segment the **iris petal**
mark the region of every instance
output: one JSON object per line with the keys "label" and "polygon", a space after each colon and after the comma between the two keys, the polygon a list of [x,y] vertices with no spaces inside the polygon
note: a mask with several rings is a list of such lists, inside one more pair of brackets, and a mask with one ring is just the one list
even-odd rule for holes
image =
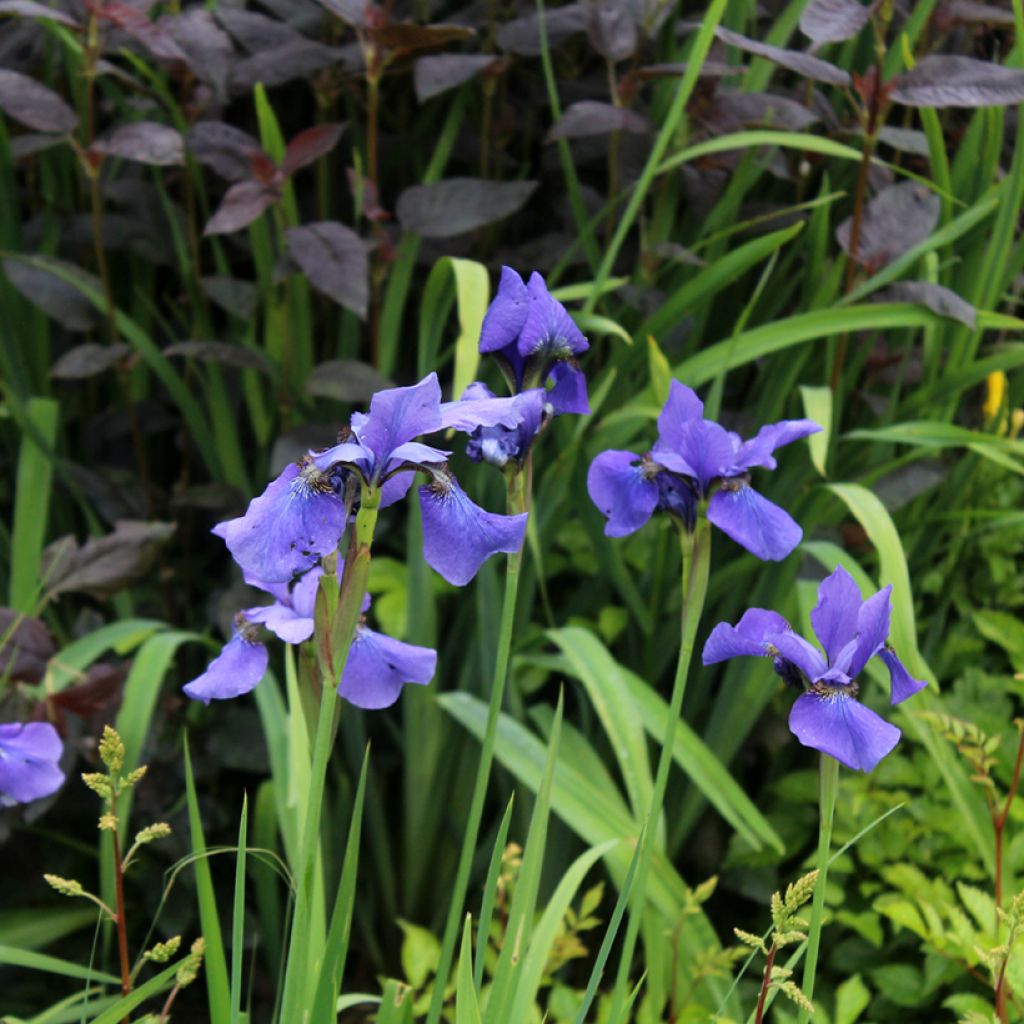
{"label": "iris petal", "polygon": [[439,479],[435,484],[419,487],[423,524],[423,547],[425,560],[447,581],[458,586],[464,585],[472,579],[487,558],[499,552],[512,553],[520,550],[526,526],[527,514],[510,516],[490,513],[473,503],[452,477]]}
{"label": "iris petal", "polygon": [[590,408],[585,375],[574,362],[562,362],[555,363],[550,372],[549,379],[554,381],[553,387],[547,392],[546,399],[556,414],[571,414],[586,415],[590,413]]}
{"label": "iris petal", "polygon": [[892,585],[890,584],[864,601],[857,613],[857,628],[856,649],[848,672],[853,677],[858,676],[870,659],[882,650],[889,634],[891,613],[891,597]]}
{"label": "iris petal", "polygon": [[827,754],[854,770],[871,771],[883,757],[890,753],[900,739],[901,731],[883,719],[852,697],[841,693],[838,687],[826,696],[813,692],[805,693],[794,702],[789,718],[789,727],[802,744]]}
{"label": "iris petal", "polygon": [[529,310],[529,295],[520,275],[511,268],[503,266],[498,289],[485,314],[480,333],[479,352],[484,353],[496,352],[516,342],[526,320]]}
{"label": "iris petal", "polygon": [[825,651],[830,663],[834,663],[842,648],[854,638],[858,631],[858,617],[862,602],[861,593],[856,583],[847,571],[840,564],[835,571],[823,580],[819,587],[817,604],[810,614],[811,623],[817,637]]}
{"label": "iris petal", "polygon": [[777,448],[822,430],[820,424],[808,419],[782,421],[763,426],[755,437],[742,444],[738,451],[735,463],[738,468],[749,468],[759,465],[774,470],[777,465],[772,453]]}
{"label": "iris petal", "polygon": [[287,582],[295,575],[311,567],[320,557],[336,548],[345,526],[345,506],[322,473],[311,464],[301,468],[293,463],[256,498],[251,501],[244,516],[218,524],[212,532],[224,539],[234,559],[247,575],[270,583]]}
{"label": "iris petal", "polygon": [[415,385],[379,391],[372,397],[368,414],[358,419],[354,416],[350,421],[360,443],[374,452],[377,474],[382,471],[395,449],[418,436],[438,430],[441,426],[440,400],[441,392],[436,373],[432,372]]}
{"label": "iris petal", "polygon": [[890,703],[895,706],[927,686],[927,682],[913,678],[897,655],[889,647],[884,647],[878,654],[889,669],[891,682]]}
{"label": "iris petal", "polygon": [[794,631],[779,633],[770,641],[785,661],[795,665],[806,678],[813,682],[823,677],[828,672],[828,667],[821,653],[805,639]]}
{"label": "iris petal", "polygon": [[710,498],[707,515],[708,519],[739,544],[761,559],[777,561],[786,557],[796,548],[803,536],[801,528],[786,511],[769,501],[749,486],[744,485],[737,488],[722,488]]}
{"label": "iris petal", "polygon": [[658,504],[659,493],[657,485],[643,474],[639,456],[629,451],[609,450],[599,454],[593,461],[588,472],[587,482],[589,497],[607,519],[605,530],[607,536],[619,537],[633,533],[648,521]]}
{"label": "iris petal", "polygon": [[714,627],[704,647],[702,658],[705,666],[740,656],[765,656],[768,652],[765,645],[776,635],[792,631],[789,623],[778,613],[766,609],[753,608],[746,611],[735,627],[723,622]]}
{"label": "iris petal", "polygon": [[202,675],[185,686],[183,691],[191,698],[200,700],[207,704],[213,699],[228,699],[250,692],[261,680],[267,669],[268,653],[263,644],[246,638],[243,632],[238,630]]}
{"label": "iris petal", "polygon": [[519,354],[525,358],[541,353],[550,358],[567,358],[587,351],[589,345],[582,333],[562,304],[551,295],[542,276],[534,271],[528,282],[529,305],[526,319],[519,334],[517,343]]}
{"label": "iris petal", "polygon": [[0,802],[26,803],[49,795],[59,789],[66,777],[58,764],[62,754],[63,745],[56,730],[50,723],[0,723]]}
{"label": "iris petal", "polygon": [[701,490],[706,493],[712,481],[718,478],[734,475],[734,457],[737,444],[735,437],[718,424],[709,420],[691,419],[679,425],[674,432],[676,440],[670,447],[662,438],[652,454],[659,462],[663,462],[662,453],[667,447],[682,458],[700,484]]}
{"label": "iris petal", "polygon": [[405,683],[427,684],[433,677],[436,669],[437,653],[432,649],[406,644],[360,625],[357,630],[343,671],[338,693],[352,704],[365,709],[377,709],[391,706],[398,698]]}
{"label": "iris petal", "polygon": [[692,389],[674,378],[670,383],[669,394],[658,420],[658,429],[661,440],[670,448],[678,449],[680,445],[679,431],[683,424],[691,420],[699,420],[703,418],[703,403]]}

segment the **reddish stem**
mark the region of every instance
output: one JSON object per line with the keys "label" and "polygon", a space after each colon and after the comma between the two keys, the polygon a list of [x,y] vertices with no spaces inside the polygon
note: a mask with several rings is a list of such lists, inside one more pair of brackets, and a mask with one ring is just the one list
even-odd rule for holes
{"label": "reddish stem", "polygon": [[762,982],[755,1014],[755,1024],[762,1024],[765,1007],[766,998],[771,984],[771,976],[778,947],[773,944],[767,955]]}
{"label": "reddish stem", "polygon": [[[128,995],[132,990],[131,967],[128,946],[124,891],[124,872],[119,839],[116,824],[111,832],[113,847],[113,855],[115,878],[116,908],[116,919],[122,989],[123,995]],[[116,798],[111,800],[110,813],[116,818]],[[123,1019],[123,1024],[128,1024],[128,1016]]]}
{"label": "reddish stem", "polygon": [[[999,925],[998,912],[1002,905],[1003,845],[1004,830],[1019,784],[1024,754],[1024,730],[1020,735],[1012,779],[1002,810],[993,820],[996,847],[995,852],[995,866],[994,895],[996,910],[996,930]],[[998,978],[995,992],[997,1017],[1003,1024],[1008,1024],[1007,1003],[1010,990],[1005,977],[1008,958],[1004,961]]]}

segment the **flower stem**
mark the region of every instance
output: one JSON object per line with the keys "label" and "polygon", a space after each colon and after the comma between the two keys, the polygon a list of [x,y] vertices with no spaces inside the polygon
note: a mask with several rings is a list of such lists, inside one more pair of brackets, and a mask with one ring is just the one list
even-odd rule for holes
{"label": "flower stem", "polygon": [[762,981],[755,1013],[755,1017],[754,1024],[762,1024],[766,1000],[768,992],[771,986],[771,977],[776,955],[778,951],[778,947],[773,943],[767,955]]}
{"label": "flower stem", "polygon": [[309,785],[306,796],[296,882],[296,901],[290,937],[280,1020],[299,1021],[310,1000],[310,987],[316,981],[309,952],[312,911],[323,799],[329,758],[333,747],[340,707],[337,689],[359,620],[369,573],[372,540],[379,507],[379,492],[364,495],[351,540],[337,603],[328,625],[331,643],[328,656],[321,660],[322,683],[320,712],[317,723]]}
{"label": "flower stem", "polygon": [[709,522],[701,516],[693,533],[680,531],[683,600],[681,618],[681,641],[667,720],[648,813],[641,837],[628,927],[621,955],[609,1021],[620,1020],[626,996],[632,962],[646,901],[646,889],[659,821],[666,791],[678,722],[681,712],[696,634],[705,601],[710,563],[711,534]]}
{"label": "flower stem", "polygon": [[[819,797],[820,810],[819,839],[816,864],[818,875],[814,891],[804,966],[803,991],[809,1001],[813,999],[818,955],[824,910],[824,905],[834,813],[839,777],[839,762],[829,756],[822,753],[820,764]],[[805,1024],[811,1017],[806,1011],[802,1011],[799,1018],[800,1024]]]}
{"label": "flower stem", "polygon": [[[113,863],[115,879],[116,909],[116,927],[118,942],[122,995],[129,995],[133,989],[128,943],[124,890],[124,869],[116,824],[111,833],[113,848]],[[110,802],[110,814],[116,817],[116,796],[112,796]],[[123,1024],[127,1024],[128,1019],[126,1015]]]}
{"label": "flower stem", "polygon": [[[456,941],[462,925],[465,897],[478,837],[494,754],[497,727],[507,680],[522,558],[522,548],[507,558],[505,588],[488,714],[464,838],[457,868],[427,1020],[427,1024],[439,1024]],[[525,469],[510,479],[507,505],[509,514],[528,512],[532,463],[528,460]]]}

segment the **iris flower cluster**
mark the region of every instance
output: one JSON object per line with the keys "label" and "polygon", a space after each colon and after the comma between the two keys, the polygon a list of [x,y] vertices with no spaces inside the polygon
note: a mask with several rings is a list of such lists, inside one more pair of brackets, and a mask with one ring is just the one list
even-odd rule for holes
{"label": "iris flower cluster", "polygon": [[0,806],[29,802],[49,795],[59,789],[65,777],[59,765],[63,749],[62,741],[53,725],[43,722],[0,723]]}
{"label": "iris flower cluster", "polygon": [[[414,385],[375,393],[367,413],[354,413],[333,447],[309,453],[283,471],[249,506],[245,515],[215,526],[248,582],[275,597],[273,605],[244,609],[237,614],[232,637],[206,671],[184,688],[188,696],[205,701],[234,697],[252,690],[265,673],[269,655],[260,638],[261,625],[291,645],[306,641],[314,631],[313,610],[324,558],[335,553],[359,503],[381,510],[406,497],[418,473],[427,479],[417,490],[422,515],[424,559],[450,584],[465,586],[490,556],[520,550],[528,515],[491,513],[472,502],[447,464],[451,453],[417,439],[450,429],[471,435],[466,452],[475,460],[519,466],[549,417],[556,412],[588,411],[585,381],[574,358],[589,346],[565,310],[548,292],[542,278],[534,273],[528,286],[506,267],[498,293],[482,326],[481,351],[493,352],[509,373],[514,395],[497,399],[483,384],[472,384],[458,401],[444,403],[435,372]],[[381,708],[395,702],[404,683],[428,683],[435,671],[436,652],[396,641],[366,627],[359,623],[339,685],[339,694],[362,708]]]}
{"label": "iris flower cluster", "polygon": [[694,391],[673,379],[666,403],[658,419],[659,440],[644,456],[624,450],[608,450],[595,457],[588,474],[588,490],[592,500],[608,520],[604,533],[615,538],[636,532],[657,510],[670,514],[687,529],[692,531],[700,505],[706,503],[706,519],[762,560],[782,560],[798,545],[803,531],[787,512],[761,495],[750,485],[750,471],[755,467],[776,468],[775,449],[822,430],[818,424],[808,419],[782,421],[762,427],[755,437],[747,441],[703,416],[703,404]]}
{"label": "iris flower cluster", "polygon": [[927,685],[911,676],[888,641],[891,615],[891,584],[864,601],[854,579],[840,566],[821,583],[811,622],[822,651],[800,636],[780,614],[764,609],[749,609],[735,626],[720,622],[713,630],[703,650],[703,664],[709,665],[740,656],[759,656],[771,658],[774,671],[791,687],[803,691],[793,704],[789,718],[790,729],[803,745],[819,750],[854,770],[870,771],[896,746],[902,732],[857,700],[860,689],[858,678],[871,658],[879,657],[890,673],[890,704],[897,705]]}

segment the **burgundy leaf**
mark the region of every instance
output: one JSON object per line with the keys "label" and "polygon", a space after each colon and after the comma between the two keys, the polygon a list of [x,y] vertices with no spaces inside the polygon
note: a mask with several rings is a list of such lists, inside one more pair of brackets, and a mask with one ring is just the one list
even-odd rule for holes
{"label": "burgundy leaf", "polygon": [[652,129],[647,118],[635,111],[598,101],[583,100],[570,105],[547,134],[547,141],[605,134],[618,131],[644,135]]}
{"label": "burgundy leaf", "polygon": [[47,661],[55,654],[55,648],[50,632],[44,623],[38,619],[23,615],[11,608],[0,608],[0,638],[6,637],[6,641],[0,649],[0,679],[38,683],[44,677]]}
{"label": "burgundy leaf", "polygon": [[1014,15],[1012,11],[989,4],[974,2],[974,0],[953,0],[941,4],[935,18],[950,19],[966,23],[999,25],[1009,27],[1014,26]]}
{"label": "burgundy leaf", "polygon": [[65,135],[73,131],[79,122],[77,116],[68,104],[56,93],[28,76],[15,71],[0,69],[0,110],[18,122],[37,131]]}
{"label": "burgundy leaf", "polygon": [[799,24],[801,31],[817,44],[843,41],[856,36],[867,23],[873,6],[864,6],[856,0],[811,0],[802,13]]}
{"label": "burgundy leaf", "polygon": [[350,166],[346,171],[350,190],[363,216],[374,222],[382,222],[391,218],[391,214],[380,205],[378,188],[376,184]]}
{"label": "burgundy leaf", "polygon": [[144,576],[151,567],[159,548],[169,540],[176,528],[173,523],[121,520],[116,523],[114,532],[103,537],[92,537],[80,546],[70,535],[52,543],[43,552],[43,576],[47,590],[52,595],[70,592],[83,592],[102,597],[115,593]]}
{"label": "burgundy leaf", "polygon": [[150,20],[145,12],[127,3],[105,3],[97,8],[99,15],[119,28],[160,59],[189,64],[189,57],[164,27]]}
{"label": "burgundy leaf", "polygon": [[339,66],[343,70],[351,71],[358,67],[355,63],[346,61],[347,53],[343,48],[333,48],[299,36],[292,41],[280,46],[260,51],[245,59],[237,62],[232,69],[230,80],[232,90],[237,93],[250,91],[258,82],[269,88],[299,78],[307,79],[319,71]]}
{"label": "burgundy leaf", "polygon": [[538,185],[535,181],[500,182],[469,178],[452,178],[435,183],[407,188],[400,195],[397,204],[397,216],[405,230],[428,237],[443,238],[461,234],[502,219],[516,212],[524,206]]}
{"label": "burgundy leaf", "polygon": [[163,350],[165,355],[196,359],[203,362],[211,362],[242,369],[253,369],[266,374],[273,374],[273,365],[263,353],[240,344],[212,341],[195,341],[191,340],[174,343]]}
{"label": "burgundy leaf", "polygon": [[110,705],[121,693],[129,665],[115,665],[100,663],[90,666],[86,671],[84,681],[72,685],[54,694],[48,695],[48,701],[61,710],[86,718]]}
{"label": "burgundy leaf", "polygon": [[[538,15],[532,14],[508,22],[500,26],[496,34],[496,41],[502,50],[524,56],[538,56],[542,53]],[[547,10],[544,15],[548,45],[555,48],[573,35],[587,29],[587,6],[579,3],[571,3],[564,6]]]}
{"label": "burgundy leaf", "polygon": [[835,65],[803,52],[784,49],[753,40],[723,27],[717,27],[716,36],[726,44],[767,59],[806,78],[839,86],[848,86],[851,80],[848,73]]}
{"label": "burgundy leaf", "polygon": [[475,30],[467,26],[448,24],[420,25],[410,22],[390,24],[370,30],[369,34],[373,44],[382,49],[397,53],[404,53],[441,46],[451,42],[461,41],[475,36]]}
{"label": "burgundy leaf", "polygon": [[80,23],[68,13],[33,0],[0,0],[0,15],[8,14],[21,17],[48,19],[73,29],[81,29]]}
{"label": "burgundy leaf", "polygon": [[[632,73],[641,80],[647,80],[671,77],[682,77],[686,72],[688,65],[684,62],[673,62],[648,65],[636,68]],[[701,66],[697,77],[703,79],[745,75],[747,70],[744,66],[712,60],[705,60]]]}
{"label": "burgundy leaf", "polygon": [[234,53],[234,47],[230,36],[218,25],[211,12],[201,7],[191,7],[177,14],[163,16],[157,21],[158,26],[168,34],[187,56],[189,67],[198,79],[212,88],[218,100],[222,102],[226,100],[231,60]]}
{"label": "burgundy leaf", "polygon": [[951,107],[975,108],[1014,104],[1024,101],[1024,70],[1007,68],[993,63],[963,56],[941,55],[930,55],[922,58],[913,70],[897,76],[888,84],[892,101],[908,106],[936,108]]}
{"label": "burgundy leaf", "polygon": [[95,141],[90,150],[108,156],[119,157],[157,166],[183,165],[184,161],[184,140],[177,130],[159,123],[142,121],[123,125],[104,138]]}
{"label": "burgundy leaf", "polygon": [[259,13],[219,3],[216,9],[216,17],[228,32],[248,53],[253,54],[280,47],[305,39],[298,31],[286,23]]}
{"label": "burgundy leaf", "polygon": [[352,360],[332,360],[314,367],[304,383],[305,394],[345,402],[364,402],[369,400],[377,391],[394,386],[373,367],[367,364]]}
{"label": "burgundy leaf", "polygon": [[10,153],[14,161],[18,161],[55,146],[63,144],[66,140],[65,136],[41,133],[29,133],[19,134],[9,140]]}
{"label": "burgundy leaf", "polygon": [[898,282],[874,295],[875,301],[886,301],[916,303],[924,306],[936,314],[956,320],[973,330],[976,326],[976,310],[974,306],[955,292],[943,286],[930,282]]}
{"label": "burgundy leaf", "polygon": [[199,283],[204,294],[213,302],[229,313],[243,320],[249,320],[255,313],[259,298],[258,286],[254,283],[225,276],[213,276],[200,278]]}
{"label": "burgundy leaf", "polygon": [[210,167],[226,181],[237,182],[249,178],[251,174],[251,161],[254,156],[263,152],[257,140],[247,133],[227,123],[216,121],[200,121],[191,128],[187,137],[187,148],[200,162]]}
{"label": "burgundy leaf", "polygon": [[884,126],[878,133],[879,141],[899,151],[925,157],[929,156],[930,151],[925,133],[915,129],[900,128],[893,126]]}
{"label": "burgundy leaf", "polygon": [[364,13],[366,8],[366,0],[316,0],[322,7],[351,26],[357,28],[363,28],[365,21]]}
{"label": "burgundy leaf", "polygon": [[836,237],[845,252],[869,270],[876,270],[897,258],[927,238],[937,224],[940,208],[940,199],[934,193],[916,182],[904,182],[884,189],[864,207],[856,255],[850,253],[850,236],[853,218],[848,218],[837,228]]}
{"label": "burgundy leaf", "polygon": [[204,227],[204,236],[233,233],[253,222],[271,205],[281,197],[278,191],[257,181],[245,180],[232,185],[225,194],[217,210]]}
{"label": "burgundy leaf", "polygon": [[[25,298],[70,331],[86,331],[95,328],[101,320],[100,313],[84,294],[56,271],[69,273],[94,290],[97,295],[102,295],[102,288],[98,279],[75,265],[52,258],[35,257],[32,263],[10,258],[2,260],[3,269],[9,281]],[[39,263],[51,264],[56,270],[52,270]]]}
{"label": "burgundy leaf", "polygon": [[365,319],[369,298],[369,267],[365,243],[355,232],[340,223],[330,222],[318,222],[288,229],[286,235],[289,254],[316,289],[360,317]]}
{"label": "burgundy leaf", "polygon": [[591,5],[588,11],[587,32],[590,43],[599,55],[613,62],[619,62],[632,56],[637,49],[639,38],[636,23],[628,5],[618,0],[607,0],[603,2]]}
{"label": "burgundy leaf", "polygon": [[345,129],[344,123],[330,123],[317,125],[299,133],[290,140],[287,146],[282,167],[284,175],[289,177],[301,168],[311,164],[334,148]]}
{"label": "burgundy leaf", "polygon": [[500,59],[489,55],[443,54],[420,57],[414,64],[414,85],[417,98],[421,103],[465,83],[492,65],[496,65]]}
{"label": "burgundy leaf", "polygon": [[51,378],[61,380],[78,380],[91,378],[117,365],[130,355],[132,350],[128,345],[123,343],[101,344],[89,342],[72,348],[57,360],[50,372]]}
{"label": "burgundy leaf", "polygon": [[717,132],[731,132],[743,127],[761,126],[801,132],[821,119],[803,105],[787,97],[764,93],[721,92],[713,99],[709,118]]}

